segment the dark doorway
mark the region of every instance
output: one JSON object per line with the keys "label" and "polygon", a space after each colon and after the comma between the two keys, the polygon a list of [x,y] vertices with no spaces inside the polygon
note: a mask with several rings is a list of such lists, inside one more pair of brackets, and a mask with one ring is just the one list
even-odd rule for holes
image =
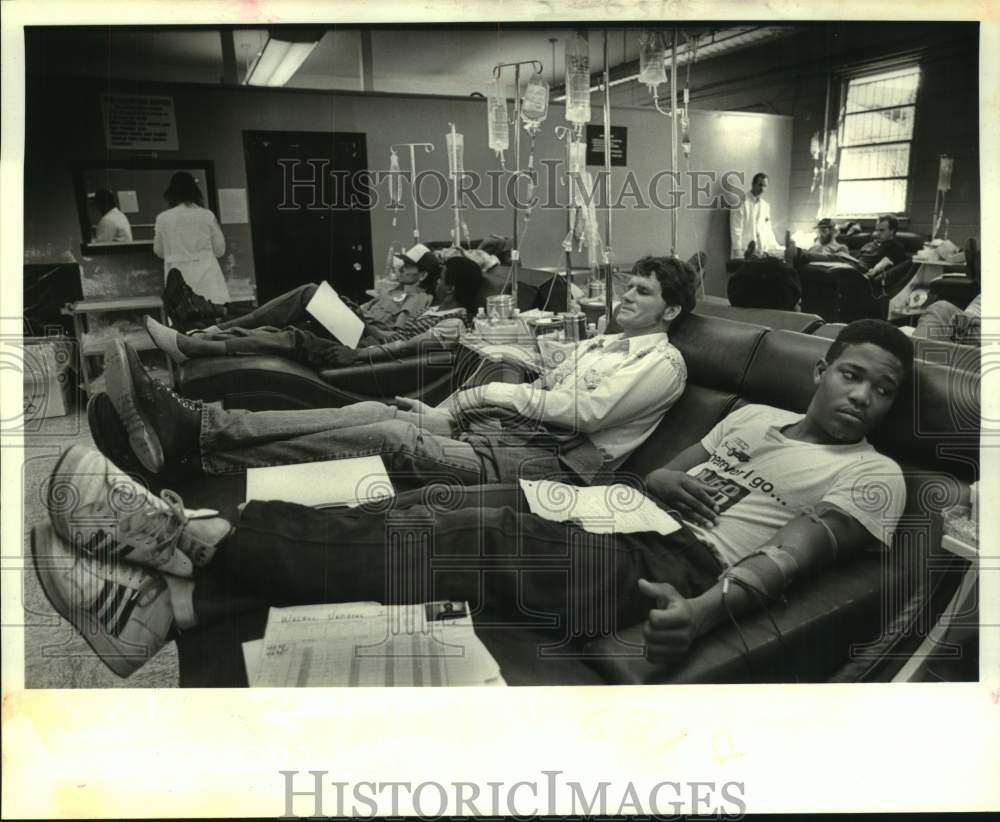
{"label": "dark doorway", "polygon": [[244,142],[258,303],[263,302],[305,283],[327,281],[339,292],[357,300],[373,285],[371,225],[367,208],[350,208],[353,195],[362,196],[367,192],[354,186],[354,172],[367,170],[366,138],[363,133],[244,131]]}

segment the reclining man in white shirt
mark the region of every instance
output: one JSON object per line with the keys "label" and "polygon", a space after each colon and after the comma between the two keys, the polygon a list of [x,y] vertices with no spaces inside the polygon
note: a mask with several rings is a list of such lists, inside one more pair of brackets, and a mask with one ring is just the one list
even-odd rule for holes
{"label": "reclining man in white shirt", "polygon": [[[79,630],[104,662],[120,676],[129,676],[171,639],[173,632],[232,618],[243,610],[292,605],[356,601],[419,602],[442,598],[461,600],[505,623],[543,618],[568,641],[585,641],[643,621],[646,656],[656,662],[681,660],[701,635],[779,597],[796,581],[856,554],[872,540],[888,546],[905,505],[906,487],[898,464],[875,451],[865,437],[883,420],[898,396],[905,396],[914,353],[910,339],[884,320],[859,320],[845,327],[813,370],[816,388],[805,415],[761,404],[741,407],[647,478],[646,491],[683,524],[665,537],[655,532],[584,534],[579,522],[555,522],[527,512],[518,485],[401,494],[388,510],[321,510],[285,502],[249,502],[234,524],[219,516],[190,519],[173,491],[157,496],[113,468],[105,457],[81,445],[67,451],[56,466],[49,484],[51,529],[33,534],[36,569],[49,600]],[[427,542],[428,550],[400,550],[399,546]]]}
{"label": "reclining man in white shirt", "polygon": [[123,425],[129,439],[126,448],[148,473],[177,477],[189,473],[235,473],[251,468],[380,454],[397,488],[410,488],[446,478],[450,485],[471,485],[571,474],[577,484],[589,484],[597,474],[615,470],[645,440],[684,390],[687,374],[682,356],[668,341],[667,330],[693,310],[698,278],[692,268],[678,259],[646,257],[636,263],[617,319],[624,332],[582,341],[564,363],[529,385],[491,383],[458,392],[448,412],[407,400],[359,403],[342,408],[286,411],[227,411],[183,399],[147,374],[134,351],[121,341],[110,349],[106,359],[108,394],[115,414],[90,414],[93,438],[112,458],[124,448],[109,445]]}

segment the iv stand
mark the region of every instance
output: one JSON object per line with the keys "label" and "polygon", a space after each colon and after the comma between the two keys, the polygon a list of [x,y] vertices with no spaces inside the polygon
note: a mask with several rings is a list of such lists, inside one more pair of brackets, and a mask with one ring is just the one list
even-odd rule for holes
{"label": "iv stand", "polygon": [[413,205],[414,217],[414,223],[413,236],[415,244],[420,242],[419,221],[419,210],[416,197],[416,181],[415,148],[422,147],[427,154],[431,153],[435,150],[435,146],[431,143],[420,142],[416,143],[410,143],[394,144],[390,146],[390,152],[401,147],[408,147],[409,149],[411,180],[411,200]]}
{"label": "iv stand", "polygon": [[610,87],[608,48],[608,30],[605,28],[603,44],[603,82],[604,98],[603,113],[604,135],[604,158],[606,189],[606,202],[605,241],[603,253],[603,262],[605,285],[605,332],[611,326],[613,302],[612,251],[611,174]]}
{"label": "iv stand", "polygon": [[[670,92],[671,147],[671,165],[673,170],[679,177],[678,154],[678,123],[677,100],[677,67],[678,29],[673,29],[671,65]],[[676,256],[677,250],[678,224],[678,210],[675,206],[670,212],[671,232],[671,256]]]}
{"label": "iv stand", "polygon": [[[520,134],[521,126],[520,117],[521,105],[520,82],[520,66],[525,65],[531,65],[536,68],[536,73],[541,74],[544,68],[542,62],[535,60],[528,60],[511,63],[503,63],[495,65],[492,72],[494,79],[499,80],[503,68],[513,66],[515,71],[514,80],[514,89],[515,93],[514,104],[515,153],[514,158],[515,169],[512,173],[515,178],[525,173],[521,170],[520,157]],[[518,213],[516,190],[515,186],[515,195],[512,202],[513,220],[511,262],[511,294],[514,307],[518,307],[518,275],[520,266],[518,242]]]}
{"label": "iv stand", "polygon": [[[565,216],[566,237],[572,229],[571,220],[572,200],[570,196],[572,192],[572,182],[568,165],[568,148],[572,141],[573,133],[571,128],[567,126],[556,126],[554,130],[557,139],[566,142],[567,148],[567,167],[565,172],[568,200]],[[570,237],[570,248],[565,250],[565,266],[566,300],[565,311],[569,314],[571,307],[572,255],[572,237]]]}

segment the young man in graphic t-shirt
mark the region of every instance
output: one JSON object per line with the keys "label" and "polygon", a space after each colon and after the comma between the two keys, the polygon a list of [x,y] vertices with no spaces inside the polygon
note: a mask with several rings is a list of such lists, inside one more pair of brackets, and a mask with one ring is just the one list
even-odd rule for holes
{"label": "young man in graphic t-shirt", "polygon": [[[442,501],[440,485],[401,494],[389,509],[319,510],[283,502],[249,502],[234,524],[218,516],[189,520],[176,493],[156,497],[114,469],[102,455],[77,445],[63,456],[51,480],[53,538],[45,544],[46,554],[61,562],[35,562],[43,586],[59,612],[76,624],[98,654],[117,672],[126,677],[165,644],[174,625],[182,630],[235,616],[241,608],[349,601],[467,600],[496,619],[517,622],[547,614],[556,629],[582,640],[645,620],[646,656],[666,662],[683,656],[698,637],[781,593],[798,579],[852,555],[873,540],[888,545],[905,503],[905,488],[899,466],[873,450],[865,439],[903,392],[912,364],[912,343],[899,329],[881,320],[861,320],[847,325],[814,369],[815,392],[805,415],[760,405],[741,408],[647,479],[647,492],[682,520],[681,528],[665,536],[655,532],[584,534],[576,523],[551,521],[529,513],[518,485],[451,489]],[[92,523],[114,521],[113,499],[127,496],[133,503],[105,543],[94,541]],[[429,543],[428,550],[399,551],[415,526]],[[129,603],[127,614],[104,607],[108,601]]]}

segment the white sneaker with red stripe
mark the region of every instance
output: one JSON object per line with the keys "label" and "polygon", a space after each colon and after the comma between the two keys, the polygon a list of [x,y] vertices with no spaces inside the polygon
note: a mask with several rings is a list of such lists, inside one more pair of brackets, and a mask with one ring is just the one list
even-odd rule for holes
{"label": "white sneaker with red stripe", "polygon": [[70,547],[47,524],[32,529],[31,540],[34,566],[44,592],[55,610],[75,627],[102,661],[117,675],[124,678],[130,676],[167,643],[174,620],[169,591],[163,575],[129,563],[81,554]]}

